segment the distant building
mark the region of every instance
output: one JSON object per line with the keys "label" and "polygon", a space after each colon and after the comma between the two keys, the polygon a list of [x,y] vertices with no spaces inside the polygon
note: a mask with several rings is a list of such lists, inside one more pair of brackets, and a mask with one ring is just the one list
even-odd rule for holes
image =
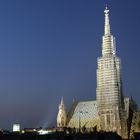
{"label": "distant building", "polygon": [[22,131],[23,134],[28,134],[32,133],[37,134],[39,130],[40,131],[42,128],[24,128]]}
{"label": "distant building", "polygon": [[91,131],[95,131],[114,132],[124,138],[128,138],[131,132],[132,137],[133,136],[133,132],[140,132],[140,113],[135,111],[137,110],[136,106],[131,98],[127,97],[124,98],[122,90],[121,64],[121,61],[119,57],[117,57],[116,52],[116,45],[115,38],[111,33],[110,25],[109,20],[109,11],[107,7],[106,7],[104,11],[105,17],[104,34],[102,38],[102,56],[98,58],[97,63],[97,79],[96,96],[96,100],[94,101],[88,101],[74,102],[71,108],[67,114],[67,118],[63,116],[65,116],[64,103],[61,103],[59,107],[59,111],[57,119],[57,126],[64,126],[62,122],[66,119],[66,126],[72,128],[76,130],[78,132]]}
{"label": "distant building", "polygon": [[13,132],[20,132],[20,124],[19,123],[15,123],[14,125],[13,123]]}

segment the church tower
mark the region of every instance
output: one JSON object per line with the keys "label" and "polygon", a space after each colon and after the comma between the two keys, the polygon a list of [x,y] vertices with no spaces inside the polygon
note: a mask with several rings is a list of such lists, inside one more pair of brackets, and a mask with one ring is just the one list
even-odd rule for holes
{"label": "church tower", "polygon": [[124,109],[124,104],[122,90],[121,70],[121,63],[120,59],[116,55],[116,46],[115,39],[111,33],[109,19],[109,11],[107,7],[107,5],[104,11],[105,17],[104,34],[102,38],[102,56],[98,58],[97,63],[97,83],[96,92],[97,108],[100,121],[99,129],[105,131],[111,131],[116,132],[120,135],[122,136],[122,133],[125,131],[126,127],[124,119],[125,114]]}
{"label": "church tower", "polygon": [[57,117],[57,127],[66,127],[67,116],[66,115],[65,107],[63,99],[63,96],[61,99],[61,103],[59,105],[59,109]]}

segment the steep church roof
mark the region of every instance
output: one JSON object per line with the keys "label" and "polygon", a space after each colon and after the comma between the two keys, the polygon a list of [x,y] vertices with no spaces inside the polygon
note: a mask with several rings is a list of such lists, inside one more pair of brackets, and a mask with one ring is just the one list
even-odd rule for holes
{"label": "steep church roof", "polygon": [[[72,108],[68,115],[69,120],[68,125],[68,126],[77,128],[79,127],[79,123],[80,121],[81,127],[84,126],[89,127],[87,126],[91,124],[91,119],[93,123],[94,121],[93,122],[94,118],[96,121],[98,117],[97,107],[97,104],[95,100],[91,100],[93,101],[83,101],[79,102],[76,104],[75,104],[74,109],[72,105],[73,110]],[[97,124],[95,123],[94,122],[93,127]]]}

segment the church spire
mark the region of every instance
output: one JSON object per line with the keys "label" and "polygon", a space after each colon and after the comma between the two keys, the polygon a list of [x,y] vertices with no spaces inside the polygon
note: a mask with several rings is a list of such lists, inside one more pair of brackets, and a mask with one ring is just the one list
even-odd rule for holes
{"label": "church spire", "polygon": [[107,5],[106,6],[104,11],[105,15],[105,24],[104,31],[104,35],[110,35],[111,34],[110,30],[109,17],[109,11]]}
{"label": "church spire", "polygon": [[64,105],[64,100],[62,95],[61,100],[61,105]]}
{"label": "church spire", "polygon": [[65,106],[63,98],[63,95],[61,98],[61,103],[59,104],[59,108],[57,118],[57,127],[65,127],[66,125],[67,117],[66,113]]}
{"label": "church spire", "polygon": [[102,40],[102,54],[103,56],[114,55],[116,54],[115,39],[113,36],[114,35],[111,35],[110,27],[109,18],[109,10],[107,6],[107,4],[104,11],[105,17],[105,21],[104,30],[104,34]]}

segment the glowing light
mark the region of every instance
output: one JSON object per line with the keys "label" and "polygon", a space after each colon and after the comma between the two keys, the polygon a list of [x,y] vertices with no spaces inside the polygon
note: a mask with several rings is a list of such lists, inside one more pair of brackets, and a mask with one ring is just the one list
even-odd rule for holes
{"label": "glowing light", "polygon": [[20,124],[13,124],[13,132],[20,132]]}
{"label": "glowing light", "polygon": [[49,131],[47,130],[42,129],[37,132],[41,135],[49,134]]}

